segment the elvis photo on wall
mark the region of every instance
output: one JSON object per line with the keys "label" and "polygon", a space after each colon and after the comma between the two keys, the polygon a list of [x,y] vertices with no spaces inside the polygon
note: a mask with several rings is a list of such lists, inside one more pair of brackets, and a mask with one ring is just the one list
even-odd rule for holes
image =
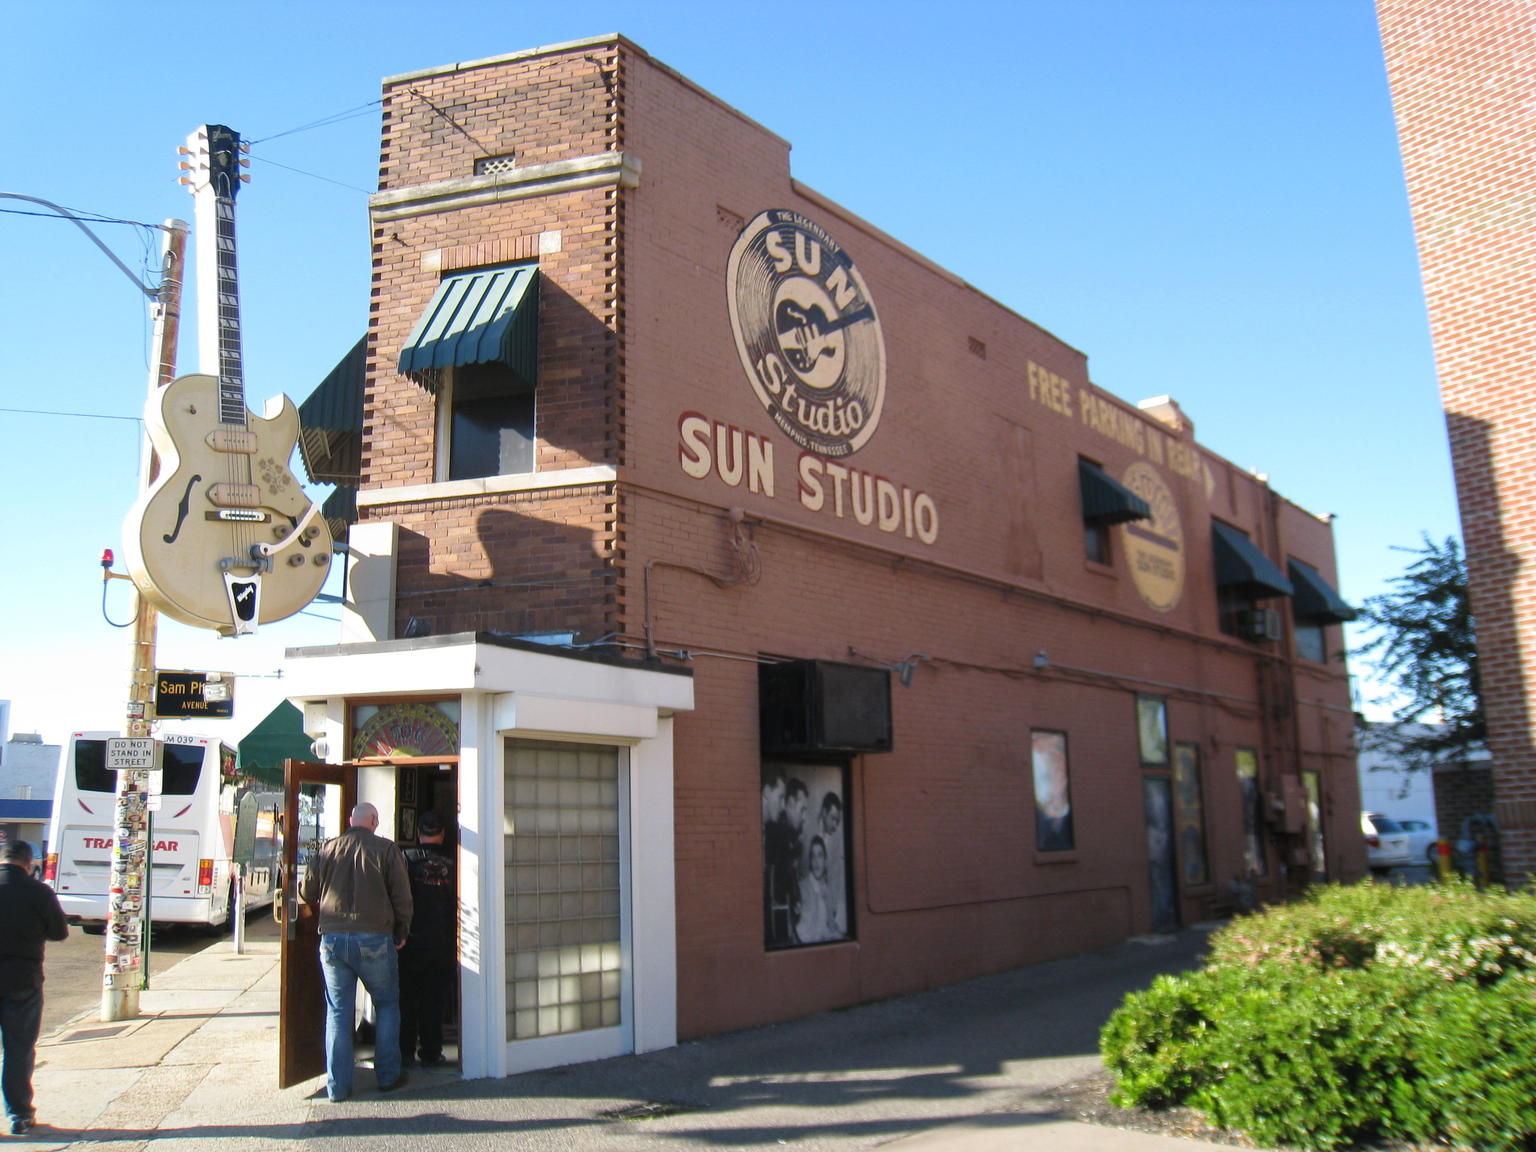
{"label": "elvis photo on wall", "polygon": [[773,949],[852,939],[849,918],[848,820],[845,766],[840,764],[764,763],[762,771],[764,945]]}

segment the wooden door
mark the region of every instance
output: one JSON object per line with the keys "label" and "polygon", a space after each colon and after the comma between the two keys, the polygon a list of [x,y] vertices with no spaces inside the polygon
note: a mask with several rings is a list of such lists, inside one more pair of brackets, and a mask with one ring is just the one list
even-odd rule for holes
{"label": "wooden door", "polygon": [[297,895],[305,866],[319,845],[341,832],[357,799],[356,768],[352,765],[334,765],[289,760],[284,767],[285,797],[281,835],[280,868],[273,910],[281,925],[280,994],[278,1082],[284,1088],[325,1072],[325,989],[319,962],[317,920],[312,911],[302,906]]}

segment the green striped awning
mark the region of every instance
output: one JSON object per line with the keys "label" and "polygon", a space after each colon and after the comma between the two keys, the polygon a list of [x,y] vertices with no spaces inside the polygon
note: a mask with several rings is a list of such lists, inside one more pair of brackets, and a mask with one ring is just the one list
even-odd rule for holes
{"label": "green striped awning", "polygon": [[1079,477],[1084,521],[1091,524],[1110,525],[1151,518],[1151,509],[1146,501],[1108,475],[1102,468],[1085,459],[1079,459]]}
{"label": "green striped awning", "polygon": [[1357,614],[1317,570],[1304,562],[1292,559],[1288,563],[1289,575],[1295,587],[1293,602],[1293,614],[1299,620],[1318,623],[1340,623],[1354,620]]}
{"label": "green striped awning", "polygon": [[401,350],[398,371],[426,387],[436,389],[444,371],[452,367],[492,362],[504,363],[527,389],[532,389],[536,381],[538,266],[530,264],[456,274],[443,280]]}
{"label": "green striped awning", "polygon": [[312,482],[356,485],[360,478],[362,419],[366,348],[366,334],[351,349],[299,407],[299,444],[302,462]]}
{"label": "green striped awning", "polygon": [[1293,585],[1274,563],[1245,535],[1237,529],[1218,521],[1212,521],[1212,539],[1217,587],[1244,587],[1256,598],[1294,595]]}

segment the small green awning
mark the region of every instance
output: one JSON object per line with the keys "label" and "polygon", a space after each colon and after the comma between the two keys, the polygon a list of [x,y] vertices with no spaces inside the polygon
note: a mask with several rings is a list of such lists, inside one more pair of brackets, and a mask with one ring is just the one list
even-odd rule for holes
{"label": "small green awning", "polygon": [[1339,595],[1335,589],[1312,566],[1292,558],[1288,564],[1289,575],[1294,585],[1293,614],[1298,620],[1316,623],[1340,623],[1354,620],[1358,614]]}
{"label": "small green awning", "polygon": [[1079,476],[1084,521],[1091,524],[1110,525],[1151,518],[1151,509],[1146,501],[1111,477],[1097,465],[1085,459],[1079,459]]}
{"label": "small green awning", "polygon": [[1212,537],[1217,587],[1243,587],[1256,599],[1277,596],[1291,596],[1295,593],[1292,584],[1273,562],[1241,531],[1218,521],[1212,521]]}
{"label": "small green awning", "polygon": [[399,371],[429,389],[436,389],[445,370],[458,366],[494,362],[504,363],[530,391],[536,382],[538,273],[536,264],[460,273],[444,279],[424,310],[400,354]]}
{"label": "small green awning", "polygon": [[300,428],[299,443],[301,459],[312,482],[356,485],[360,478],[362,419],[366,348],[366,334],[351,349],[299,407]]}
{"label": "small green awning", "polygon": [[289,701],[282,701],[237,744],[238,770],[265,783],[281,786],[283,782],[282,764],[285,759],[312,759],[312,739],[303,731],[303,713]]}
{"label": "small green awning", "polygon": [[357,522],[357,487],[350,485],[338,485],[321,505],[321,515],[325,520],[334,541],[340,542],[346,540],[351,525]]}

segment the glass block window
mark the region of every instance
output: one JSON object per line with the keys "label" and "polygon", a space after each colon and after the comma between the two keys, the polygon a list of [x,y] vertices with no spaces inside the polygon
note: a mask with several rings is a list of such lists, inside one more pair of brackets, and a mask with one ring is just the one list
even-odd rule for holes
{"label": "glass block window", "polygon": [[617,1026],[622,1023],[621,777],[618,752],[612,749],[508,741],[505,780],[507,994],[509,1039],[520,1040]]}

